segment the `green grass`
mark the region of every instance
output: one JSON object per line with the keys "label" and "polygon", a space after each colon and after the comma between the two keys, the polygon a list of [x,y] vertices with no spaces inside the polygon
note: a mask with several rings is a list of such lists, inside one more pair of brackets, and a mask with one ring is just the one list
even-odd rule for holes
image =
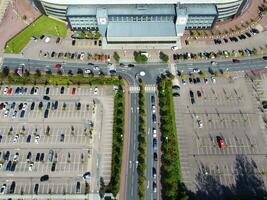
{"label": "green grass", "polygon": [[14,37],[8,42],[6,46],[5,53],[20,53],[24,47],[28,44],[32,36],[38,38],[42,35],[50,36],[54,36],[63,38],[66,36],[67,30],[67,25],[63,22],[50,18],[46,16],[41,16],[41,17],[31,24],[21,32]]}

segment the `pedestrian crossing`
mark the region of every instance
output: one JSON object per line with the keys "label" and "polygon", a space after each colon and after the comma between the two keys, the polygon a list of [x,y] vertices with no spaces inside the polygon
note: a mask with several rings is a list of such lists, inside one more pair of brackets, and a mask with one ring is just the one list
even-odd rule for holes
{"label": "pedestrian crossing", "polygon": [[[145,86],[145,92],[148,93],[154,93],[156,90],[156,85],[150,84],[146,85]],[[140,91],[140,87],[138,86],[131,86],[129,89],[130,93],[139,93]]]}

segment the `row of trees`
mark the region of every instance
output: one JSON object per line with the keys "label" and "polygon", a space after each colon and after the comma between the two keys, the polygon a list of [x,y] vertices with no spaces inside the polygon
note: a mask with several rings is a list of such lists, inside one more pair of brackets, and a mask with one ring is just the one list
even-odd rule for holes
{"label": "row of trees", "polygon": [[44,75],[40,70],[36,70],[35,74],[25,69],[21,75],[19,75],[16,71],[16,69],[13,73],[8,67],[3,67],[2,71],[0,72],[1,84],[20,84],[18,85],[32,84],[37,85],[35,84],[54,85],[68,85],[66,86],[73,85],[108,85],[118,85],[123,83],[121,80],[114,76],[112,77],[105,76],[95,77],[92,76],[88,77],[84,77],[82,72],[80,74],[78,69],[77,75],[73,75],[73,73],[68,73],[69,76],[65,76],[61,70],[58,70],[56,74],[53,75],[52,71],[47,71]]}
{"label": "row of trees", "polygon": [[160,108],[161,134],[162,132],[161,138],[162,144],[161,148],[162,152],[161,162],[162,160],[161,175],[162,193],[162,197],[164,200],[171,199],[175,200],[177,199],[184,200],[189,199],[189,197],[182,182],[180,167],[179,154],[177,136],[176,132],[174,107],[172,87],[172,81],[170,78],[166,78],[159,81],[158,87],[159,91]]}
{"label": "row of trees", "polygon": [[138,149],[139,150],[138,161],[139,165],[138,163],[137,171],[139,176],[138,177],[138,192],[139,198],[140,200],[144,200],[145,198],[146,178],[146,132],[146,113],[145,104],[146,100],[145,95],[145,89],[143,81],[140,85],[139,102],[139,125],[138,144],[139,144]]}
{"label": "row of trees", "polygon": [[114,101],[114,113],[113,134],[113,140],[112,145],[113,143],[112,152],[112,163],[111,178],[109,183],[106,187],[103,182],[102,180],[101,182],[102,186],[100,190],[100,194],[102,197],[104,192],[112,193],[115,197],[119,191],[120,183],[121,163],[122,163],[123,143],[124,128],[125,118],[125,97],[124,93],[122,89],[122,85],[119,85],[119,89],[116,93]]}

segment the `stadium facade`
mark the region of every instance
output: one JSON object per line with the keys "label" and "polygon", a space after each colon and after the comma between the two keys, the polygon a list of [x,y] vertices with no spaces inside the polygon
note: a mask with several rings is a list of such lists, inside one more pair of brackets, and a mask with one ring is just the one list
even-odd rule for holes
{"label": "stadium facade", "polygon": [[179,46],[179,39],[183,34],[185,30],[206,29],[211,29],[217,21],[220,21],[234,17],[240,12],[244,4],[244,0],[36,0],[45,14],[62,19],[67,21],[72,30],[98,30],[104,37],[107,44],[156,44],[168,44],[174,46]]}

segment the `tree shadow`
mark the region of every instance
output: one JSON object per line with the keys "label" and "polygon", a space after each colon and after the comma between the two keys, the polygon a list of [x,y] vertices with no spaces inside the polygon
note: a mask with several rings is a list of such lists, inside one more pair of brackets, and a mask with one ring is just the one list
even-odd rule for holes
{"label": "tree shadow", "polygon": [[256,172],[257,166],[253,160],[249,160],[245,155],[237,155],[235,161],[235,170],[233,175],[235,179],[235,184],[228,186],[221,184],[219,178],[220,174],[211,174],[209,168],[202,163],[197,174],[195,179],[196,181],[197,193],[196,191],[194,199],[201,200],[248,200],[266,200],[267,194],[264,186],[264,182],[260,174]]}

